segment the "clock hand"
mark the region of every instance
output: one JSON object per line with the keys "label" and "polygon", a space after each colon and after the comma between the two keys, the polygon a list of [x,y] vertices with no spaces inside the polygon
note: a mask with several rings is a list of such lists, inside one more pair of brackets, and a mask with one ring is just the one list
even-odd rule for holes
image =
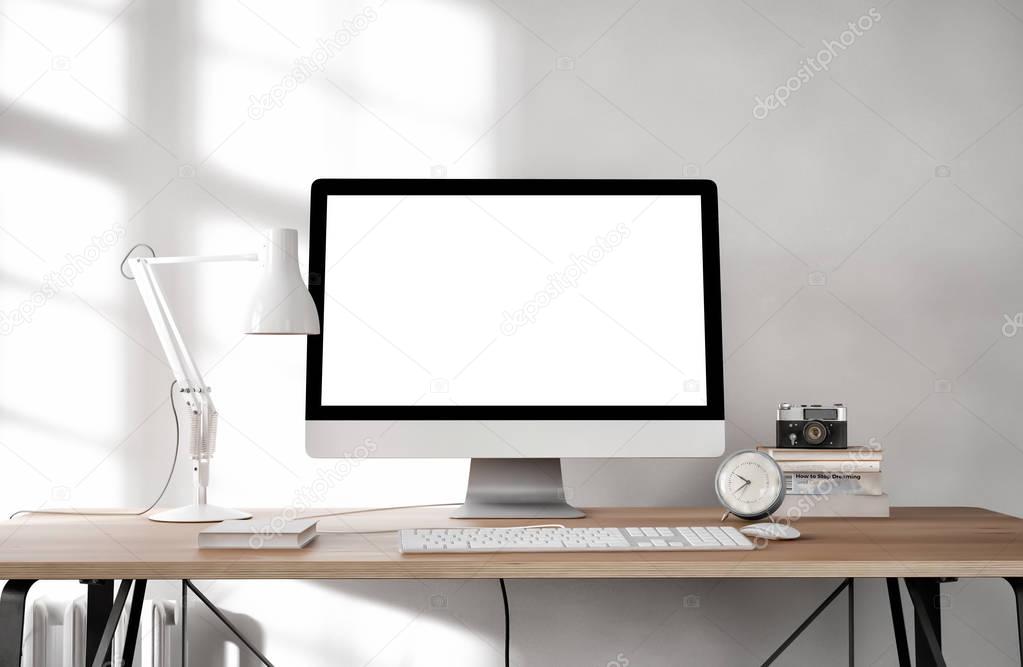
{"label": "clock hand", "polygon": [[751,482],[752,481],[745,478],[740,475],[736,474],[736,476],[743,480],[746,484],[750,484]]}

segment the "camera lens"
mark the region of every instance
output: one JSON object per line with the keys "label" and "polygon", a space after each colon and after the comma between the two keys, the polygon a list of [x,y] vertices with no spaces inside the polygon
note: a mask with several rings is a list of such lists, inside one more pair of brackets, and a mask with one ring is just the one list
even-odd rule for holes
{"label": "camera lens", "polygon": [[804,439],[807,444],[814,445],[820,444],[826,439],[827,433],[826,427],[820,422],[816,421],[809,422],[804,428],[803,433]]}

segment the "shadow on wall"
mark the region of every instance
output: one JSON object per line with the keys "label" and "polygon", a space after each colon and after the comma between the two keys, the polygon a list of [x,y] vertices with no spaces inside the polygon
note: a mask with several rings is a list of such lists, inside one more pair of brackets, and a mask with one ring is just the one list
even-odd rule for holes
{"label": "shadow on wall", "polygon": [[[189,631],[189,664],[193,667],[262,667],[262,663],[224,624],[199,602],[192,600],[189,611],[189,625],[194,619],[206,626],[206,632]],[[266,654],[266,637],[260,622],[248,614],[229,611],[220,606],[221,610],[234,626],[261,652]]]}
{"label": "shadow on wall", "polygon": [[[140,381],[163,388],[172,380],[168,368],[132,368],[132,356],[142,344],[161,365],[164,360],[135,287],[115,273],[120,254],[136,241],[147,241],[163,253],[200,250],[194,224],[177,216],[181,208],[167,198],[152,205],[161,193],[187,187],[173,199],[202,201],[221,219],[237,219],[224,202],[246,201],[260,213],[252,221],[303,227],[295,212],[308,210],[303,191],[292,196],[211,164],[203,173],[217,183],[217,196],[204,194],[202,183],[181,171],[211,149],[200,139],[197,51],[192,44],[200,38],[197,3],[142,3],[127,8],[101,33],[99,42],[121,54],[103,80],[87,67],[57,64],[64,56],[54,56],[53,70],[42,73],[39,89],[58,88],[68,101],[82,99],[82,104],[35,106],[32,94],[1,109],[0,151],[20,170],[20,193],[0,208],[1,223],[22,235],[22,229],[45,229],[48,235],[28,238],[40,250],[5,243],[4,253],[27,257],[25,262],[4,262],[0,283],[13,301],[1,305],[8,311],[40,289],[40,277],[54,271],[66,252],[80,252],[79,241],[114,225],[124,226],[125,235],[89,274],[47,306],[46,319],[31,323],[35,330],[0,340],[0,367],[45,367],[55,348],[42,343],[57,339],[66,347],[57,361],[64,369],[59,396],[26,386],[0,403],[0,421],[13,447],[28,448],[29,434],[37,434],[54,447],[66,447],[81,469],[92,469],[98,459],[105,467],[142,465],[131,474],[118,474],[117,490],[89,488],[75,471],[54,462],[38,468],[61,489],[74,489],[76,506],[149,503],[155,482],[167,474],[164,456],[138,456],[139,448],[152,446],[147,439],[116,450],[154,410],[152,394],[130,389]],[[115,405],[118,414],[107,423],[95,418],[89,426],[66,418],[58,425],[32,413],[31,407],[61,402],[74,395],[81,411]],[[165,282],[168,296],[183,323],[202,319],[200,281],[184,276]],[[76,318],[85,318],[104,333],[93,349],[106,372],[99,375],[71,366],[77,353],[74,342]],[[187,500],[191,486],[186,466],[179,466],[164,505]],[[76,204],[58,193],[65,188],[74,193],[86,187],[109,198]],[[174,436],[168,411],[158,410],[153,420],[168,437]],[[26,209],[27,192],[51,192],[54,196],[40,196],[39,205]],[[112,118],[113,125],[96,124],[90,113]],[[0,21],[0,36],[14,29],[9,21]],[[24,505],[23,492],[9,502]],[[91,43],[77,55],[91,56]],[[163,400],[166,389],[155,392]]]}
{"label": "shadow on wall", "polygon": [[[232,588],[231,605],[245,608],[252,616],[226,611],[224,605],[219,607],[274,664],[330,665],[397,664],[433,664],[425,656],[439,656],[436,664],[469,665],[497,664],[503,651],[503,611],[498,581],[432,580],[350,580],[346,581],[248,582],[244,588]],[[189,608],[190,664],[194,667],[244,667],[261,664],[244,645],[235,642],[230,633],[202,604],[193,601]],[[260,623],[273,635],[269,647]],[[201,627],[192,622],[193,613]]]}

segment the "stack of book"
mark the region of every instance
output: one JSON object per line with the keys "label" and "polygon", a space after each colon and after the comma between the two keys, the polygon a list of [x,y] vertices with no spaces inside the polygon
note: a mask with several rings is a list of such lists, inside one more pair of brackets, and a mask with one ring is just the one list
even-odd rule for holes
{"label": "stack of book", "polygon": [[777,461],[784,474],[786,495],[783,505],[775,514],[793,519],[805,517],[888,517],[890,510],[889,498],[883,489],[881,468],[882,450],[862,447],[851,447],[847,449],[799,449],[766,447],[760,446],[758,450],[768,454]]}

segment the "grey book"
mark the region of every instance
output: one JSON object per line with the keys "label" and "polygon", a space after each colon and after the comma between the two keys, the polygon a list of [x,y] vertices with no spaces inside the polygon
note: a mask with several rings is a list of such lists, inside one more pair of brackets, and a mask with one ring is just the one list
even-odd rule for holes
{"label": "grey book", "polygon": [[883,450],[864,447],[850,447],[846,449],[815,449],[793,448],[782,448],[758,446],[757,450],[765,453],[778,461],[881,461],[883,457]]}
{"label": "grey book", "polygon": [[842,494],[838,495],[786,495],[781,506],[774,514],[776,519],[786,518],[792,520],[803,518],[837,517],[844,518],[862,518],[881,517],[886,518],[890,516],[890,502],[887,494],[873,495],[857,495]]}
{"label": "grey book", "polygon": [[881,472],[880,461],[845,461],[777,461],[783,472],[860,472],[864,473],[875,472]]}

